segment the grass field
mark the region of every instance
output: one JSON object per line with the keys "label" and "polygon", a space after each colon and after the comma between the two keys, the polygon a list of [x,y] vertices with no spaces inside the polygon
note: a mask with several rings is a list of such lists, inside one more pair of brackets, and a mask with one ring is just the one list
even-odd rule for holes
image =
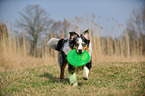
{"label": "grass field", "polygon": [[[89,78],[90,79],[86,81],[82,79],[82,71],[79,72],[77,76],[79,86],[77,87],[72,87],[69,83],[68,79],[60,80],[59,77],[59,67],[57,64],[51,65],[45,65],[38,67],[31,68],[27,68],[22,70],[12,70],[0,72],[0,95],[3,96],[9,95],[10,96],[19,96],[24,95],[31,96],[29,95],[41,96],[45,95],[46,96],[51,96],[49,95],[58,96],[66,95],[68,96],[89,95],[93,96],[98,95],[103,95],[103,96],[107,95],[111,95],[120,96],[120,95],[125,96],[144,96],[145,94],[145,62],[139,63],[131,63],[127,62],[129,63],[93,63],[93,66],[90,72]],[[66,70],[65,74],[67,78],[68,73],[66,68]]]}

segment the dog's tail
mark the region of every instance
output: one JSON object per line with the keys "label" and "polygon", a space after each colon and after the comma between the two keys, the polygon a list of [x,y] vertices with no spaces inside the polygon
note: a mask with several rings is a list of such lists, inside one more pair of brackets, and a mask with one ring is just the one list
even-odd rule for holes
{"label": "dog's tail", "polygon": [[63,44],[64,39],[61,39],[54,38],[50,39],[47,43],[47,45],[54,49],[58,51],[60,51]]}

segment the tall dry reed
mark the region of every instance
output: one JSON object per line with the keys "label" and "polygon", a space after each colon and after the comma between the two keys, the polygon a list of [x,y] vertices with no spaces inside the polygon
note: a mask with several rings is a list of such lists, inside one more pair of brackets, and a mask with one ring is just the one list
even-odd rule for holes
{"label": "tall dry reed", "polygon": [[[79,33],[83,31],[86,27],[82,27],[87,23],[87,28],[89,29],[90,33],[90,38],[92,43],[93,53],[93,62],[141,62],[145,61],[144,55],[142,51],[142,39],[135,41],[136,40],[132,41],[129,40],[129,36],[127,34],[127,30],[125,30],[126,35],[124,36],[120,36],[120,38],[114,38],[107,36],[103,35],[105,34],[104,29],[102,23],[97,23],[95,19],[96,18],[93,14],[92,18],[87,17],[89,18],[86,19],[81,17],[75,17],[74,21],[73,19],[72,21],[72,25],[70,29],[78,32]],[[54,62],[56,63],[57,54],[58,52],[50,48],[46,45],[47,41],[51,38],[60,38],[66,37],[64,30],[61,30],[59,36],[56,32],[52,32],[45,37],[48,37],[42,40],[41,46],[37,51],[38,57],[34,57],[30,55],[30,47],[31,49],[30,39],[26,37],[26,35],[27,31],[24,31],[21,39],[18,35],[16,37],[14,30],[13,31],[13,26],[10,22],[10,28],[8,29],[7,30],[6,26],[1,26],[0,34],[1,33],[2,34],[0,40],[0,69],[4,70],[16,68],[26,68],[31,66],[32,67],[50,64],[54,64]],[[7,36],[6,33],[12,34],[8,36]],[[1,25],[3,24],[5,23],[1,23]],[[8,25],[7,22],[6,25]]]}

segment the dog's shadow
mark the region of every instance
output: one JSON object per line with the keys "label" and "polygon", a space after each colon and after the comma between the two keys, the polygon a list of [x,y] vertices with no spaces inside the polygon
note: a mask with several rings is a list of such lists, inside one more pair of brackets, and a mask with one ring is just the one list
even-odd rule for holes
{"label": "dog's shadow", "polygon": [[47,78],[53,83],[59,83],[68,84],[69,83],[69,79],[68,78],[62,79],[61,79],[57,77],[55,77],[51,74],[47,72],[46,72],[41,75],[39,75],[39,77],[43,77]]}

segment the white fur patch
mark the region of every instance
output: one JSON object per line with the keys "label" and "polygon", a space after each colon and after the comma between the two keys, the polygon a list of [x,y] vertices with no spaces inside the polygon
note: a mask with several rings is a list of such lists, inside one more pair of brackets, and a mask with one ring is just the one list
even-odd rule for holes
{"label": "white fur patch", "polygon": [[92,48],[91,43],[90,41],[89,48],[89,54],[91,57],[92,52]]}
{"label": "white fur patch", "polygon": [[77,52],[78,52],[79,48],[80,49],[83,51],[81,52],[85,51],[83,49],[82,42],[83,42],[81,38],[78,39],[79,44]]}
{"label": "white fur patch", "polygon": [[79,40],[79,44],[78,49],[82,49],[82,39],[81,38],[77,39]]}
{"label": "white fur patch", "polygon": [[64,46],[63,49],[62,49],[65,54],[67,55],[71,50],[70,45],[69,47],[69,42],[68,40],[65,44],[64,42]]}
{"label": "white fur patch", "polygon": [[86,67],[84,67],[83,72],[83,77],[87,78],[88,80],[89,69]]}
{"label": "white fur patch", "polygon": [[47,43],[47,45],[54,49],[56,49],[57,44],[59,40],[60,39],[55,38],[50,39]]}
{"label": "white fur patch", "polygon": [[74,73],[70,75],[69,78],[71,84],[73,84],[77,83],[77,77],[76,73]]}

